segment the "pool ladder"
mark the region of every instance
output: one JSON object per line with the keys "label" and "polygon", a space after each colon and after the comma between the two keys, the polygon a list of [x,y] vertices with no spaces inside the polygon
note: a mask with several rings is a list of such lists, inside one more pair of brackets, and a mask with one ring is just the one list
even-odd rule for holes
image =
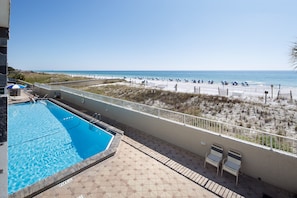
{"label": "pool ladder", "polygon": [[93,117],[90,121],[90,123],[95,123],[99,120],[101,120],[101,115],[99,113],[95,113],[91,116]]}

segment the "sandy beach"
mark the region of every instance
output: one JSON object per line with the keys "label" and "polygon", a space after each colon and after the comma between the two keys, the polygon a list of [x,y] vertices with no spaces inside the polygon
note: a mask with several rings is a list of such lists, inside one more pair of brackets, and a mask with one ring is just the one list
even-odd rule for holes
{"label": "sandy beach", "polygon": [[297,98],[297,88],[292,87],[276,86],[270,87],[272,86],[268,86],[252,85],[244,86],[240,84],[236,86],[229,83],[228,85],[222,85],[222,83],[213,83],[213,84],[206,82],[201,83],[197,83],[181,81],[171,81],[151,80],[135,79],[131,79],[131,84],[142,84],[147,87],[160,89],[170,91],[174,91],[188,93],[192,93],[214,95],[218,95],[225,96],[258,102],[264,101],[265,97],[265,91],[267,91],[267,103],[272,102],[277,99],[279,91],[283,98],[290,99],[290,93],[292,93],[293,100]]}
{"label": "sandy beach", "polygon": [[[153,79],[149,78],[138,78],[122,78],[128,83],[132,85],[142,85],[148,88],[161,89],[161,90],[182,92],[185,93],[192,93],[214,95],[229,96],[227,97],[236,98],[257,102],[265,102],[265,94],[267,97],[266,103],[267,102],[273,103],[277,98],[279,92],[282,99],[288,99],[292,98],[293,101],[297,99],[297,87],[277,85],[271,85],[267,86],[263,85],[254,85],[244,84],[247,82],[235,82],[239,85],[232,85],[232,82],[228,82],[228,85],[223,85],[222,82],[213,82],[207,81],[197,82],[199,81],[194,82],[187,79],[183,79],[161,80],[157,78]],[[70,75],[73,77],[77,76],[84,77],[89,77],[99,79],[104,79],[119,78],[117,77],[95,76],[74,75]],[[267,94],[264,93],[267,92]]]}

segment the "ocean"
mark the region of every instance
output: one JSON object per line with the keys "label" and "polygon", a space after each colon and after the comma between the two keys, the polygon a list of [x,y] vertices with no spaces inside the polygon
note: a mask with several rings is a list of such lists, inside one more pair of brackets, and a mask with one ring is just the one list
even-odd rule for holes
{"label": "ocean", "polygon": [[39,71],[37,72],[54,73],[58,73],[70,75],[80,75],[92,77],[101,77],[124,78],[129,79],[135,78],[152,79],[167,80],[171,79],[174,80],[179,79],[183,81],[186,79],[190,81],[194,80],[198,81],[199,80],[205,82],[212,81],[215,83],[219,83],[223,81],[226,81],[230,83],[235,81],[239,83],[246,82],[250,85],[270,86],[271,85],[278,86],[293,87],[297,87],[297,71],[293,70],[287,71],[64,71],[60,70],[58,71]]}

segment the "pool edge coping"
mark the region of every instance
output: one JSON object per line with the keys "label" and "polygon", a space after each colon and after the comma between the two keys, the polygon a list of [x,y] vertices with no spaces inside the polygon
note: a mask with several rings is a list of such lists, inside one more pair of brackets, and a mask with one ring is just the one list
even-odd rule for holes
{"label": "pool edge coping", "polygon": [[[101,121],[97,121],[99,122],[92,123],[102,128],[114,136],[110,145],[108,149],[89,158],[67,168],[55,174],[37,182],[34,184],[11,194],[7,197],[11,198],[15,198],[32,197],[37,195],[43,192],[76,175],[101,162],[113,156],[116,152],[121,140],[124,131],[123,131],[105,123]],[[89,121],[94,117],[88,115],[69,106],[56,100],[52,99],[47,99],[50,101],[60,106],[81,117]]]}

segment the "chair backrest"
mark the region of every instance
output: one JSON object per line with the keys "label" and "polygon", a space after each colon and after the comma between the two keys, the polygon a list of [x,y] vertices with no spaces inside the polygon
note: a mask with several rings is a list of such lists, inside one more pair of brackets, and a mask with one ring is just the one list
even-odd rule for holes
{"label": "chair backrest", "polygon": [[222,158],[223,156],[223,148],[217,145],[214,145],[214,143],[211,147],[210,153],[214,155]]}
{"label": "chair backrest", "polygon": [[234,163],[240,166],[241,164],[242,157],[240,153],[230,150],[228,152],[227,161],[233,162]]}

